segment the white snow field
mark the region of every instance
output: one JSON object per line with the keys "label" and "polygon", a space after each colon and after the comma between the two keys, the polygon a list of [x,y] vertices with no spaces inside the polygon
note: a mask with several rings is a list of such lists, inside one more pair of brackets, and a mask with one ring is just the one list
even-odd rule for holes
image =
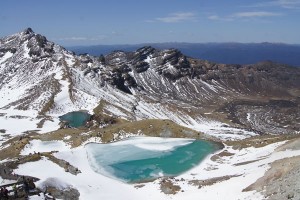
{"label": "white snow field", "polygon": [[[41,188],[54,182],[60,187],[74,187],[78,189],[80,193],[80,199],[107,199],[114,200],[123,199],[127,200],[153,199],[162,200],[166,199],[183,200],[206,199],[210,200],[219,199],[264,199],[260,193],[254,191],[246,192],[242,192],[243,189],[253,183],[265,173],[269,168],[269,163],[282,158],[295,156],[300,154],[300,150],[294,151],[289,151],[274,152],[275,148],[285,143],[283,142],[276,143],[264,147],[258,148],[251,147],[240,150],[235,150],[228,146],[224,148],[229,152],[234,153],[232,156],[222,158],[222,162],[211,161],[211,156],[206,157],[199,165],[177,177],[180,181],[176,182],[180,186],[182,191],[174,195],[166,195],[160,191],[159,179],[152,182],[144,183],[145,187],[135,188],[135,184],[127,184],[121,181],[96,173],[89,164],[87,153],[84,145],[71,150],[67,145],[63,145],[62,142],[53,142],[47,145],[46,150],[43,142],[34,141],[27,146],[23,152],[41,151],[55,149],[59,152],[54,154],[58,158],[63,159],[80,169],[82,173],[75,175],[70,174],[63,169],[46,158],[41,160],[20,165],[14,172],[18,174],[30,175],[42,179],[36,184]],[[155,150],[160,150],[173,148],[171,144],[156,141],[157,147],[153,142],[153,138],[146,137],[131,141],[136,145]],[[188,180],[202,180],[217,177],[226,176],[229,175],[238,175],[230,179],[200,188],[188,184]],[[233,164],[255,160],[259,160],[242,165],[235,165]],[[174,139],[175,144],[181,140]],[[131,140],[126,140],[125,143]]]}

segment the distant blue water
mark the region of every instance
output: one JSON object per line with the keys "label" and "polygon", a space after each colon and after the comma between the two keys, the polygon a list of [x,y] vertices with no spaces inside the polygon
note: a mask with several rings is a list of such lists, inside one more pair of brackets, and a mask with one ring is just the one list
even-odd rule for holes
{"label": "distant blue water", "polygon": [[92,164],[96,171],[100,173],[108,173],[117,178],[127,182],[135,182],[144,181],[163,176],[176,176],[192,168],[197,165],[208,155],[219,149],[220,147],[214,143],[200,140],[193,140],[187,144],[177,146],[171,150],[160,151],[156,151],[140,148],[133,145],[116,145],[116,146],[109,144],[88,144],[88,154],[93,157],[93,163]]}
{"label": "distant blue water", "polygon": [[118,45],[101,45],[87,46],[69,47],[68,49],[73,51],[78,54],[87,53],[91,55],[98,56],[101,54],[105,55],[110,53],[115,50],[134,51],[144,46],[151,46],[158,49],[166,49],[173,48],[178,49],[184,54],[190,57],[212,61],[213,62],[229,64],[251,64],[256,63],[262,61],[270,60],[272,61],[286,64],[300,67],[300,45],[294,45],[278,43],[154,43],[150,44]]}
{"label": "distant blue water", "polygon": [[71,112],[59,117],[60,120],[62,121],[66,121],[68,122],[70,127],[74,127],[75,128],[82,126],[86,125],[85,124],[89,119],[91,115],[85,112],[77,111],[73,111],[75,112]]}

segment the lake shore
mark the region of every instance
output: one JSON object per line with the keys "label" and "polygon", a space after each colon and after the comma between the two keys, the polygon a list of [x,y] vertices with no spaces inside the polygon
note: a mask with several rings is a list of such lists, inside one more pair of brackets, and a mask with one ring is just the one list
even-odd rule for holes
{"label": "lake shore", "polygon": [[[281,158],[293,156],[293,153],[287,152],[284,155],[272,157],[278,147],[286,145],[284,136],[280,142],[278,138],[274,143],[267,144],[262,147],[253,148],[252,146],[242,148],[237,151],[238,145],[231,146],[227,145],[221,150],[205,158],[206,159],[193,169],[178,176],[158,178],[149,182],[127,184],[101,175],[94,172],[88,165],[84,145],[75,148],[71,148],[67,145],[52,146],[58,149],[52,154],[56,157],[62,160],[66,160],[70,164],[77,167],[82,172],[75,176],[72,175],[59,166],[53,163],[46,157],[42,156],[40,160],[21,164],[17,168],[13,173],[30,175],[41,179],[36,185],[42,185],[44,181],[53,176],[37,170],[41,168],[46,169],[50,166],[49,170],[54,173],[56,177],[60,177],[59,182],[62,178],[69,186],[77,189],[80,193],[80,199],[93,198],[100,193],[105,197],[116,199],[124,195],[131,199],[136,199],[140,198],[149,199],[162,199],[169,198],[171,194],[173,199],[190,199],[191,196],[198,195],[210,196],[217,199],[226,188],[235,187],[232,197],[235,195],[243,198],[247,196],[251,197],[263,195],[255,190],[247,191],[244,190],[261,176],[264,176],[264,172],[268,170],[268,163],[277,160]],[[103,186],[109,184],[111,186],[124,188],[121,194],[116,194],[105,186]],[[243,184],[238,187],[234,184],[240,182],[239,179],[243,179]],[[162,193],[157,193],[157,187],[161,188]],[[91,185],[93,189],[87,189],[87,185]],[[33,144],[27,151],[35,148]],[[50,146],[47,151],[52,151]],[[215,193],[214,191],[218,191],[219,195]],[[252,171],[256,169],[256,174]],[[245,173],[245,170],[250,172]],[[220,189],[221,186],[225,188]],[[85,187],[82,183],[86,184]],[[83,191],[89,191],[88,193]]]}

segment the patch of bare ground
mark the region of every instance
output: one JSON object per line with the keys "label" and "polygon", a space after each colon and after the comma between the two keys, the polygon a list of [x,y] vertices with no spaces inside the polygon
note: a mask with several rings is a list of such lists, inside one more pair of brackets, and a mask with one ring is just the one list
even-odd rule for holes
{"label": "patch of bare ground", "polygon": [[[16,159],[5,162],[0,164],[0,176],[4,179],[13,180],[17,180],[21,177],[23,177],[23,175],[14,174],[13,171],[15,169],[20,165],[25,163],[38,161],[44,157],[46,157],[51,161],[61,167],[64,168],[65,171],[74,175],[76,175],[81,172],[78,168],[63,160],[57,158],[52,155],[53,152],[45,152],[41,153],[40,152],[32,154],[19,156]],[[38,179],[34,177],[29,177],[35,179],[33,180],[38,180]],[[24,177],[28,177],[30,176],[26,176]]]}
{"label": "patch of bare ground", "polygon": [[76,175],[82,172],[76,167],[72,165],[68,162],[64,160],[60,159],[57,158],[50,153],[45,153],[47,154],[41,154],[43,155],[53,162],[60,166],[60,167],[64,168],[65,172],[68,172],[74,175]]}
{"label": "patch of bare ground", "polygon": [[51,79],[50,83],[51,83],[50,87],[52,87],[53,91],[53,93],[51,95],[46,101],[43,105],[43,106],[39,112],[39,115],[45,115],[45,113],[47,113],[52,107],[53,109],[54,104],[55,104],[54,100],[55,96],[59,93],[60,89],[60,84],[58,80],[54,78],[54,74],[53,77]]}
{"label": "patch of bare ground", "polygon": [[43,157],[47,157],[48,159],[56,164],[61,167],[65,169],[65,171],[70,173],[74,175],[81,173],[81,171],[77,168],[69,163],[61,159],[59,159],[51,154],[56,152],[37,152],[32,154],[19,156],[17,158],[1,164],[2,165],[7,167],[8,171],[11,171],[17,168],[18,165],[23,164],[28,162],[32,162],[40,160]]}
{"label": "patch of bare ground", "polygon": [[18,157],[22,149],[28,144],[30,140],[30,136],[36,134],[34,133],[30,133],[22,136],[12,138],[4,142],[2,145],[4,148],[0,150],[0,160],[8,159],[12,159]]}
{"label": "patch of bare ground", "polygon": [[[0,132],[1,137],[0,141],[6,141],[10,138],[12,137],[8,134],[2,133]],[[5,132],[7,131],[5,130],[4,130]],[[0,146],[0,148],[1,148],[1,147]]]}
{"label": "patch of bare ground", "polygon": [[[63,160],[57,158],[52,155],[53,152],[37,153],[26,155],[19,155],[24,148],[30,141],[34,139],[38,139],[42,138],[51,140],[61,138],[59,137],[53,137],[49,136],[47,139],[47,135],[40,135],[34,132],[28,132],[23,135],[12,138],[8,140],[2,144],[3,148],[0,151],[0,160],[8,159],[8,161],[0,164],[0,176],[5,179],[13,180],[17,180],[21,175],[12,174],[13,170],[17,168],[21,164],[25,164],[23,163],[38,161],[43,157],[47,157],[47,158],[61,167],[65,169],[65,171],[70,173],[74,175],[80,173],[80,170],[74,166],[71,165],[67,162]],[[58,136],[54,134],[53,136]]]}
{"label": "patch of bare ground", "polygon": [[229,157],[235,154],[232,153],[227,151],[228,150],[223,150],[225,151],[222,151],[219,153],[212,156],[211,159],[213,161],[217,161],[221,159],[223,157]]}
{"label": "patch of bare ground", "polygon": [[[251,147],[259,148],[271,144],[282,141],[284,141],[288,140],[287,144],[292,143],[298,144],[299,143],[299,149],[300,147],[300,141],[299,141],[300,135],[262,135],[260,136],[256,136],[242,140],[236,141],[225,141],[224,143],[229,146],[232,146],[233,149],[241,149]],[[219,162],[221,163],[223,157],[229,157],[235,154],[229,152],[225,150],[219,153],[212,156],[211,159],[212,161]],[[265,158],[261,158],[262,159],[253,160],[234,164],[236,165],[234,166],[244,165],[252,163],[260,160]],[[286,144],[279,148],[281,149],[285,148]]]}
{"label": "patch of bare ground", "polygon": [[6,133],[6,130],[4,129],[0,129],[0,133]]}
{"label": "patch of bare ground", "polygon": [[45,191],[43,192],[50,194],[54,197],[58,199],[71,200],[78,200],[80,196],[80,194],[78,190],[74,188],[69,187],[62,190],[54,187],[47,187]]}
{"label": "patch of bare ground", "polygon": [[[233,147],[233,149],[239,149],[246,148],[252,146],[256,148],[258,148],[274,143],[288,140],[288,142],[281,146],[276,149],[276,151],[282,151],[288,149],[296,150],[300,149],[300,135],[263,135],[261,136],[256,136],[239,141],[230,141],[224,142],[228,145],[234,146]],[[259,158],[261,159],[252,160],[244,162],[233,164],[236,166],[244,165],[259,161],[259,160],[263,160],[265,158]],[[217,155],[212,156],[212,161],[216,161],[220,160],[223,156],[231,156],[229,155],[222,155],[223,151],[219,154],[215,154]]]}
{"label": "patch of bare ground", "polygon": [[247,191],[256,190],[264,194],[265,198],[274,200],[281,199],[293,199],[297,200],[300,199],[300,155],[295,157],[287,158],[275,161],[271,164],[271,168],[265,173],[263,177],[259,178],[257,181],[246,188],[242,191]]}
{"label": "patch of bare ground", "polygon": [[203,134],[188,128],[179,125],[169,120],[165,120],[147,119],[148,120],[135,121],[131,122],[119,120],[116,120],[115,124],[108,125],[102,128],[79,128],[75,129],[69,128],[65,129],[61,129],[51,132],[44,134],[36,135],[30,139],[39,139],[44,141],[55,140],[62,140],[66,142],[74,148],[79,146],[86,141],[92,137],[98,138],[104,143],[116,141],[120,139],[123,134],[130,133],[134,135],[139,135],[141,134],[149,136],[162,137],[176,137],[183,138],[185,137],[199,139],[207,139]]}
{"label": "patch of bare ground", "polygon": [[[19,159],[9,161],[4,163],[1,163],[0,166],[0,176],[4,179],[13,180],[17,180],[24,175],[13,174],[13,170],[17,168],[19,166],[17,165],[23,164],[28,162],[32,162],[40,160],[40,155],[31,155],[29,156],[24,156],[17,158]],[[30,177],[34,179],[34,180],[38,180],[36,178],[32,177]],[[30,176],[24,176],[27,178]]]}
{"label": "patch of bare ground", "polygon": [[[108,116],[110,116],[114,115],[110,110],[109,104],[110,105],[112,105],[108,102],[103,100],[101,100],[98,106],[94,109],[94,113],[96,114],[100,113],[99,112]],[[112,106],[119,110],[123,113],[125,113],[126,116],[132,116],[132,113],[121,107],[114,105]],[[135,119],[133,118],[131,117],[131,119]]]}
{"label": "patch of bare ground", "polygon": [[241,149],[250,147],[254,147],[257,148],[266,146],[270,144],[282,141],[291,140],[296,138],[300,138],[300,135],[292,134],[294,135],[283,134],[281,135],[261,135],[255,136],[241,140],[237,141],[228,141],[224,142],[225,144],[229,146],[233,146],[234,149]]}
{"label": "patch of bare ground", "polygon": [[145,186],[145,184],[136,184],[138,185],[133,186],[137,189],[141,188]]}
{"label": "patch of bare ground", "polygon": [[163,178],[160,182],[160,188],[161,192],[165,193],[166,194],[170,194],[174,195],[180,191],[181,189],[182,188],[169,178]]}
{"label": "patch of bare ground", "polygon": [[41,115],[37,117],[40,119],[41,119],[37,124],[37,128],[43,128],[45,122],[48,121],[53,121],[52,117],[45,115]]}
{"label": "patch of bare ground", "polygon": [[209,179],[203,180],[192,180],[188,181],[189,184],[195,186],[199,188],[199,189],[205,186],[209,186],[219,182],[225,181],[230,179],[231,178],[240,176],[242,175],[230,175],[232,176],[227,176],[217,177]]}
{"label": "patch of bare ground", "polygon": [[159,183],[161,191],[166,194],[173,194],[173,195],[179,192],[179,191],[184,192],[178,184],[180,182],[187,182],[188,184],[199,188],[199,189],[205,186],[209,186],[219,182],[225,181],[230,179],[231,178],[240,176],[242,175],[229,175],[231,176],[226,176],[218,177],[202,180],[186,180],[182,178],[181,179],[171,178],[162,178]]}
{"label": "patch of bare ground", "polygon": [[[264,194],[265,198],[274,200],[281,199],[300,199],[300,156],[293,156],[295,157],[286,158],[278,160],[270,164],[270,169],[265,173],[263,177],[259,178],[257,181],[246,188],[242,191],[247,191],[256,190]],[[292,150],[300,150],[300,137],[291,140],[287,142],[283,145],[277,148],[276,151],[284,151],[289,149]]]}
{"label": "patch of bare ground", "polygon": [[181,138],[184,137],[197,138],[201,136],[202,136],[202,134],[191,129],[184,127],[181,126],[169,120],[168,120],[146,119],[148,120],[143,120],[123,123],[112,126],[110,126],[103,128],[104,133],[105,132],[114,133],[118,133],[121,131],[123,131],[127,133],[131,133],[135,134],[139,133],[143,133],[144,135],[160,137],[177,137]]}
{"label": "patch of bare ground", "polygon": [[[31,137],[31,139],[38,139],[44,141],[61,140],[67,143],[73,147],[77,147],[79,146],[88,139],[91,137],[87,134],[81,134],[89,131],[86,129],[75,129],[69,128],[67,129],[61,129],[47,133],[34,136],[35,137]],[[68,137],[70,138],[66,139],[64,139]]]}
{"label": "patch of bare ground", "polygon": [[300,150],[300,136],[298,137],[293,139],[287,142],[283,145],[277,148],[276,151],[294,150]]}
{"label": "patch of bare ground", "polygon": [[238,166],[245,165],[259,161],[265,159],[264,157],[259,159],[247,161],[234,164],[234,166]]}

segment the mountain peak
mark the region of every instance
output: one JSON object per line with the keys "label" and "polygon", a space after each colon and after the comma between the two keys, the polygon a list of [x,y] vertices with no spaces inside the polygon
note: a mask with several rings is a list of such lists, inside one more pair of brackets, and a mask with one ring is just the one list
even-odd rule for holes
{"label": "mountain peak", "polygon": [[26,34],[31,34],[35,32],[29,27],[27,28],[22,32]]}
{"label": "mountain peak", "polygon": [[140,52],[141,53],[146,52],[147,53],[155,51],[156,49],[151,46],[145,46],[143,47],[142,47],[136,50],[136,52]]}

